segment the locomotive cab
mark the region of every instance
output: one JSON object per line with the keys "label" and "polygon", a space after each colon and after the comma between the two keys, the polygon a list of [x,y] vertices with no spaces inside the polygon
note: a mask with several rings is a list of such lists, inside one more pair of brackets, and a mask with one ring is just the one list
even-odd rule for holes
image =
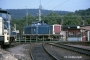
{"label": "locomotive cab", "polygon": [[11,37],[11,24],[10,26],[11,17],[10,13],[7,12],[7,11],[0,9],[0,44],[3,45],[8,45],[12,43],[11,41],[13,41],[10,39],[14,37]]}

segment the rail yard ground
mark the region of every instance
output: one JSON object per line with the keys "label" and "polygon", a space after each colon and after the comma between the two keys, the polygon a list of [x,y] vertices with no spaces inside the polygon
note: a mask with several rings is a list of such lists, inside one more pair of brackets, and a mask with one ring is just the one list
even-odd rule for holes
{"label": "rail yard ground", "polygon": [[[12,46],[5,49],[0,49],[0,60],[51,60],[49,59],[53,60],[51,59],[56,60],[73,60],[77,59],[78,60],[90,60],[90,55],[86,55],[79,53],[78,53],[74,51],[72,51],[68,49],[64,49],[60,47],[54,46],[55,45],[55,44],[60,46],[60,43],[59,45],[60,41],[59,43],[47,43],[49,44],[45,43],[16,43],[12,45]],[[81,46],[81,48],[85,48],[84,47],[83,45],[80,45],[79,44],[79,48]],[[76,45],[73,46],[77,47],[78,45],[77,43]],[[86,47],[90,47],[90,45],[89,45]],[[68,45],[70,44],[66,44],[64,45]],[[90,51],[90,50],[88,51],[89,53]],[[54,45],[50,45],[53,44],[54,44]],[[45,51],[46,49],[46,53]]]}
{"label": "rail yard ground", "polygon": [[6,51],[2,49],[0,49],[0,60],[13,60],[11,59],[16,60],[18,59],[14,57],[11,53]]}
{"label": "rail yard ground", "polygon": [[0,49],[0,60],[31,60],[30,55],[30,51],[29,53],[30,49],[30,44],[19,44],[19,45],[9,48],[8,48],[4,50],[5,49]]}

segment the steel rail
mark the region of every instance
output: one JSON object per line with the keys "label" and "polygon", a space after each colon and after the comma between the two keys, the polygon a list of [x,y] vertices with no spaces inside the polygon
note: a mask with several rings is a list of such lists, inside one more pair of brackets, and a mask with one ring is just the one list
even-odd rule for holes
{"label": "steel rail", "polygon": [[44,44],[42,44],[42,46],[46,53],[50,56],[55,60],[60,60],[57,58],[53,55],[48,52],[44,46]]}
{"label": "steel rail", "polygon": [[63,48],[69,50],[73,51],[86,55],[90,56],[90,50],[81,48],[68,45],[62,44],[49,44],[51,45]]}
{"label": "steel rail", "polygon": [[[54,60],[60,60],[58,59],[47,51],[44,46],[44,44],[42,44],[42,47],[45,52],[46,53]],[[32,52],[32,45],[31,48],[30,55],[32,60],[35,60]]]}

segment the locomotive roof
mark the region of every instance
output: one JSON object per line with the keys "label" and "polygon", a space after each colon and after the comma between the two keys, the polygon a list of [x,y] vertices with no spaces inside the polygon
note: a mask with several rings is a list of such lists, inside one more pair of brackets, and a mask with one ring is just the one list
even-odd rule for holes
{"label": "locomotive roof", "polygon": [[11,14],[7,12],[7,11],[0,9],[0,13],[6,13]]}

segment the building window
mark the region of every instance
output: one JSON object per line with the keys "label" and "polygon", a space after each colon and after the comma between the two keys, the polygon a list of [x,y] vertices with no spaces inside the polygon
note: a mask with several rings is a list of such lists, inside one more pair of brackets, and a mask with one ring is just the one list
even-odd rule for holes
{"label": "building window", "polygon": [[69,32],[68,35],[68,37],[75,37],[75,36],[74,32]]}

